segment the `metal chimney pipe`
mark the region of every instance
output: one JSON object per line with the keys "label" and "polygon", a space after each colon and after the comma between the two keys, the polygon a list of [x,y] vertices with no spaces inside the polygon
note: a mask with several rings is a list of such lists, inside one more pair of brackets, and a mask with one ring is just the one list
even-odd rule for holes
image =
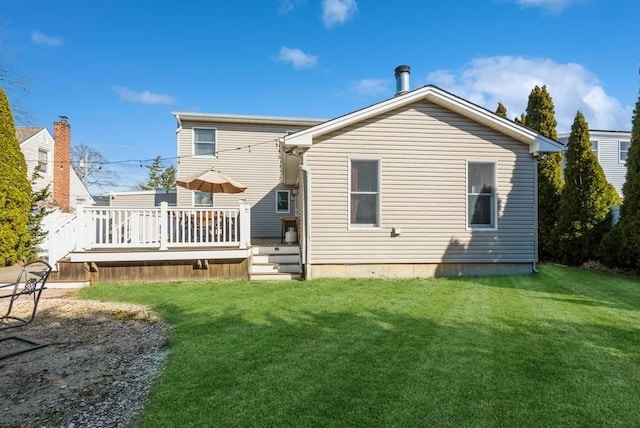
{"label": "metal chimney pipe", "polygon": [[409,92],[410,88],[409,80],[410,72],[410,66],[406,65],[400,65],[395,68],[396,88],[396,92],[395,96],[401,95],[405,93]]}

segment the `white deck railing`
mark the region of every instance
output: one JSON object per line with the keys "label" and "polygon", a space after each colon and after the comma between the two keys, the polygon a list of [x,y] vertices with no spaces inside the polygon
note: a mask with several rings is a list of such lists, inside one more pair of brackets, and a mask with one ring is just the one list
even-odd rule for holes
{"label": "white deck railing", "polygon": [[64,248],[49,249],[53,264],[73,250],[150,248],[148,249],[168,250],[172,248],[228,247],[245,248],[250,247],[250,209],[242,200],[237,208],[217,208],[170,207],[164,202],[157,208],[78,207],[74,219],[49,235],[49,242],[63,244]]}

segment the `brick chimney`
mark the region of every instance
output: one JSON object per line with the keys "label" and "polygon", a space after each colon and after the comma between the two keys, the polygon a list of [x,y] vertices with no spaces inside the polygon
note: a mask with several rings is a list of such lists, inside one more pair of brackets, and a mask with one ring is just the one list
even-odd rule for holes
{"label": "brick chimney", "polygon": [[53,187],[52,192],[54,204],[58,206],[63,212],[70,212],[70,180],[71,158],[71,129],[66,116],[60,116],[60,120],[54,123],[54,158]]}

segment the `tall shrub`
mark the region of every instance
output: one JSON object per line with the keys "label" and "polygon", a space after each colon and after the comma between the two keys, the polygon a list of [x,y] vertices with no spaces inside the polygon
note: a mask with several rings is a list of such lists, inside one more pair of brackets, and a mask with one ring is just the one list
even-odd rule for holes
{"label": "tall shrub", "polygon": [[620,203],[620,199],[612,185],[607,182],[604,172],[592,150],[587,122],[581,112],[577,112],[568,141],[568,148],[566,154],[565,185],[560,201],[560,208],[558,220],[553,233],[557,240],[558,258],[564,263],[572,265],[578,265],[586,261],[599,259],[599,248],[603,235],[609,230],[611,222],[610,213],[611,206]]}
{"label": "tall shrub", "polygon": [[504,118],[507,118],[507,110],[505,106],[500,102],[498,102],[498,105],[496,110],[496,114]]}
{"label": "tall shrub", "polygon": [[[543,260],[556,260],[556,241],[553,235],[553,230],[557,222],[559,212],[560,198],[564,184],[562,165],[562,156],[559,152],[541,155],[538,164],[538,224],[539,258]],[[535,86],[529,96],[526,114],[519,119],[525,125],[549,138],[557,140],[557,123],[552,99],[545,86]]]}
{"label": "tall shrub", "polygon": [[10,265],[25,259],[27,246],[30,241],[30,232],[28,227],[31,204],[31,186],[27,176],[27,165],[16,136],[16,132],[13,117],[6,94],[0,87],[0,167],[2,171],[0,175],[0,266]]}
{"label": "tall shrub", "polygon": [[[37,259],[40,255],[40,246],[48,234],[48,231],[43,228],[43,219],[54,210],[50,208],[51,203],[50,199],[51,195],[50,184],[37,191],[33,191],[30,198],[31,208],[29,215],[29,220],[28,227],[30,232],[25,255],[26,261],[32,261]],[[32,188],[37,179],[42,177],[38,169],[39,168],[35,168],[32,175],[31,180]]]}
{"label": "tall shrub", "polygon": [[624,200],[621,208],[619,221],[609,233],[604,237],[601,250],[603,263],[611,267],[617,267],[634,270],[640,270],[640,93],[633,113],[631,141],[626,164],[627,168],[626,179],[623,189]]}

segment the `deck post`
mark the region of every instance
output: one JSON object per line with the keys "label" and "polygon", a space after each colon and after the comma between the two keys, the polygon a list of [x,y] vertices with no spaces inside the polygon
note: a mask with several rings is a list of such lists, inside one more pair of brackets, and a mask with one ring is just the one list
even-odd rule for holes
{"label": "deck post", "polygon": [[160,250],[168,250],[168,236],[169,232],[168,205],[167,201],[163,201],[160,205],[159,233],[160,235]]}
{"label": "deck post", "polygon": [[239,244],[239,248],[244,249],[250,247],[251,235],[250,208],[245,199],[239,199],[239,224],[240,228],[239,232],[240,236]]}
{"label": "deck post", "polygon": [[77,243],[77,248],[82,249],[88,249],[88,244],[90,241],[89,234],[90,232],[88,227],[85,208],[83,205],[80,204],[76,206],[76,234],[78,242]]}

